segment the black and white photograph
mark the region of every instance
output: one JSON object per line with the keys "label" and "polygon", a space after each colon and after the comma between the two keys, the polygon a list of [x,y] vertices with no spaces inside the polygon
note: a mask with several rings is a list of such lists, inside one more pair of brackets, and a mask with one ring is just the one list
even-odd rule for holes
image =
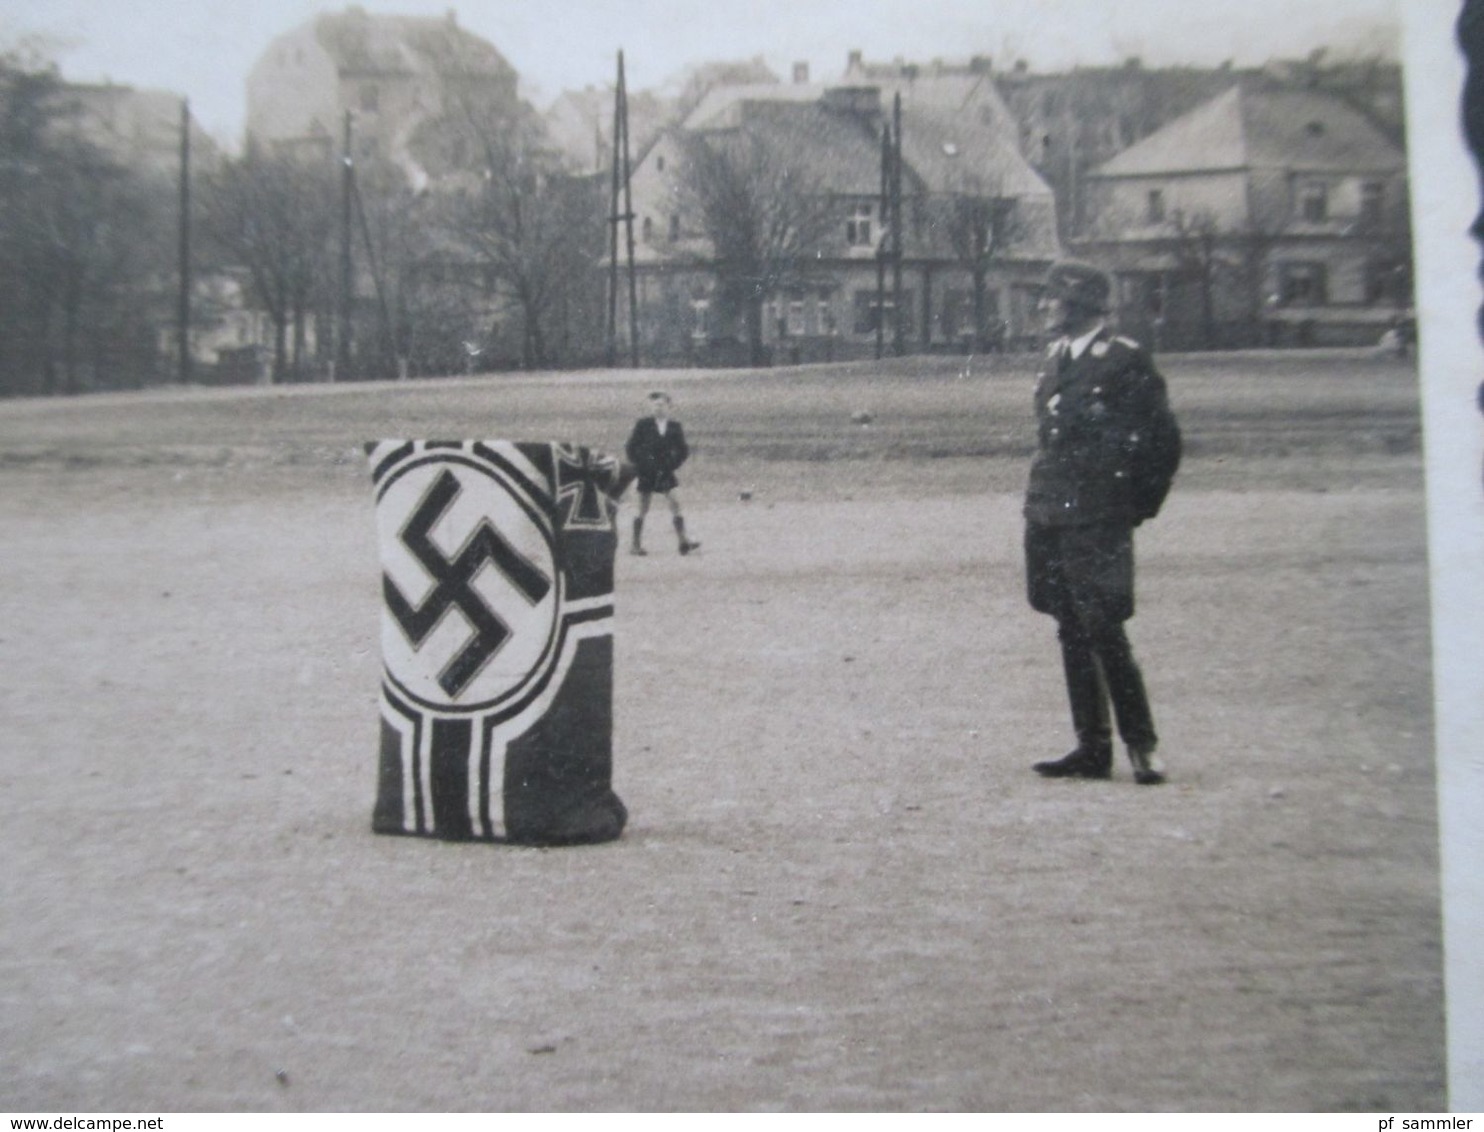
{"label": "black and white photograph", "polygon": [[0,0],[0,1113],[76,1113],[1375,1113],[1484,1111],[1483,833],[1484,415],[1477,144],[1484,151],[1484,10],[1446,0],[1258,0],[1222,7],[1138,0],[549,1]]}

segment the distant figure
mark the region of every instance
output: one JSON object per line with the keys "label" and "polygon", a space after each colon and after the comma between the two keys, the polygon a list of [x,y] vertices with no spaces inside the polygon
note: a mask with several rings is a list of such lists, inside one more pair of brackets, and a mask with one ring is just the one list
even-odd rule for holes
{"label": "distant figure", "polygon": [[639,515],[633,520],[631,553],[640,556],[647,554],[642,545],[642,530],[654,493],[664,494],[669,506],[681,556],[701,547],[699,542],[688,539],[679,501],[675,494],[678,483],[675,473],[687,459],[689,452],[681,422],[670,418],[671,399],[664,391],[654,391],[649,394],[650,415],[642,417],[637,421],[626,444],[626,456],[636,469],[639,498]]}
{"label": "distant figure", "polygon": [[1104,321],[1111,292],[1110,277],[1091,265],[1065,261],[1052,266],[1041,303],[1047,332],[1059,335],[1052,343],[1034,395],[1039,437],[1024,504],[1027,587],[1031,607],[1056,618],[1076,748],[1063,758],[1033,764],[1042,776],[1106,779],[1112,774],[1112,736],[1109,705],[1140,785],[1162,784],[1167,776],[1154,755],[1158,740],[1144,684],[1123,625],[1134,613],[1134,528],[1159,513],[1180,460],[1180,432],[1168,404],[1166,386],[1147,352],[1132,340],[1111,334]]}
{"label": "distant figure", "polygon": [[1394,327],[1398,337],[1400,356],[1404,358],[1410,358],[1415,351],[1417,340],[1417,323],[1415,313],[1409,310],[1397,318]]}

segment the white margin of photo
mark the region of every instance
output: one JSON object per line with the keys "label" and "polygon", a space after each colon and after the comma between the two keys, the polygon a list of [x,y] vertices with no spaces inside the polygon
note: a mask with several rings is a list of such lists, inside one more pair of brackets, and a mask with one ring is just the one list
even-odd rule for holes
{"label": "white margin of photo", "polygon": [[1451,1111],[1484,1111],[1484,867],[1484,588],[1484,424],[1477,399],[1484,368],[1477,313],[1484,298],[1479,279],[1481,247],[1468,232],[1481,207],[1481,180],[1463,140],[1460,105],[1466,65],[1455,32],[1462,5],[1454,0],[1407,0],[1399,3],[1404,20],[1404,61],[1417,288],[1432,609],[1435,723],[1448,1051],[1448,1101]]}

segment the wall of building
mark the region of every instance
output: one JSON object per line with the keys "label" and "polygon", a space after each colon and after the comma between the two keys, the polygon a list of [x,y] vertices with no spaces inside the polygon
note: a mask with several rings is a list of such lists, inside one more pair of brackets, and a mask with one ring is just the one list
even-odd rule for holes
{"label": "wall of building", "polygon": [[331,138],[338,138],[342,113],[338,78],[333,61],[318,43],[311,25],[278,37],[250,71],[247,81],[247,129],[249,136],[265,140],[304,138],[322,130]]}
{"label": "wall of building", "polygon": [[[773,364],[800,364],[868,358],[876,353],[878,308],[886,310],[881,337],[889,353],[894,341],[893,273],[888,265],[884,273],[885,307],[879,308],[875,262],[832,261],[823,266],[812,283],[768,299],[763,306],[763,341]],[[653,265],[642,269],[636,289],[639,297],[642,359],[649,365],[746,365],[746,326],[743,311],[726,309],[712,271]],[[972,277],[961,266],[909,261],[902,270],[903,345],[908,352],[965,352],[973,350]],[[1035,305],[1045,264],[1007,261],[993,269],[986,285],[986,320],[995,331],[995,349],[1029,349],[1041,342],[1040,318]],[[619,312],[620,352],[627,350],[627,283],[620,270]]]}
{"label": "wall of building", "polygon": [[[1241,230],[1247,222],[1247,191],[1245,174],[1239,171],[1193,175],[1102,178],[1090,179],[1087,186],[1087,236],[1093,238],[1119,235],[1129,238],[1156,238],[1179,232],[1181,224],[1193,225],[1209,218],[1222,231]],[[1151,197],[1155,193],[1159,194],[1159,212],[1151,212]]]}

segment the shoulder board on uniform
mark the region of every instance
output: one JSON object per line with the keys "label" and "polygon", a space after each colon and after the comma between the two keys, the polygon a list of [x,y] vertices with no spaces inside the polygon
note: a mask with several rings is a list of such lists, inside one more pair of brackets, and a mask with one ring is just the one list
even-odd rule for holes
{"label": "shoulder board on uniform", "polygon": [[1142,348],[1139,342],[1128,337],[1119,335],[1114,337],[1112,341],[1121,345],[1127,348],[1137,350]]}
{"label": "shoulder board on uniform", "polygon": [[1048,345],[1046,352],[1047,358],[1053,358],[1067,348],[1069,340],[1065,335],[1055,340]]}

